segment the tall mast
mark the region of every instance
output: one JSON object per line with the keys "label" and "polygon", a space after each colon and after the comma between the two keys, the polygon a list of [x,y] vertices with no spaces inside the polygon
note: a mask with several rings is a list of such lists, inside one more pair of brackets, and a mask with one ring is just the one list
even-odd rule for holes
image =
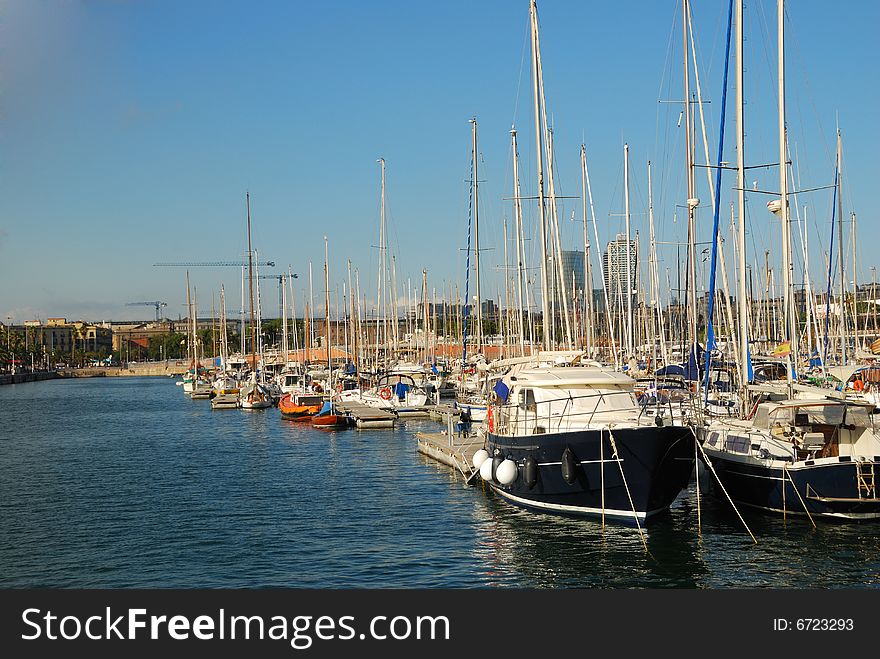
{"label": "tall mast", "polygon": [[199,352],[199,344],[197,330],[197,316],[198,318],[197,305],[196,288],[193,286],[193,335],[194,357],[194,361],[196,377],[195,379],[198,380],[198,369],[200,365]]}
{"label": "tall mast", "polygon": [[514,209],[516,240],[517,262],[517,300],[518,306],[517,321],[520,349],[520,357],[525,355],[523,317],[523,278],[524,264],[522,238],[522,207],[521,203],[518,164],[518,153],[516,131],[512,126],[511,135],[513,159]]}
{"label": "tall mast", "polygon": [[423,268],[422,296],[423,316],[422,320],[423,324],[424,350],[424,363],[429,362],[429,312],[427,290],[427,270]]}
{"label": "tall mast", "polygon": [[[782,288],[783,311],[782,316],[782,341],[791,340],[789,358],[796,369],[797,361],[797,329],[793,321],[791,292],[792,280],[792,266],[790,248],[790,221],[788,203],[788,181],[786,135],[785,86],[784,12],[784,0],[778,0],[778,110],[779,158],[780,200],[780,216],[782,228],[782,271],[783,275]],[[792,369],[788,368],[789,383],[793,378]]]}
{"label": "tall mast", "polygon": [[296,317],[295,298],[293,286],[293,274],[289,265],[288,272],[288,292],[290,301],[291,319],[292,326],[293,348],[296,355],[299,356],[299,347]]}
{"label": "tall mast", "polygon": [[842,176],[842,142],[840,130],[838,128],[837,135],[837,174],[838,236],[839,240],[838,257],[840,274],[839,289],[839,303],[838,307],[840,342],[841,366],[847,362],[846,353],[845,324],[846,319],[845,312],[845,266],[843,256],[844,251],[843,234]]}
{"label": "tall mast", "polygon": [[[354,314],[355,304],[355,292],[352,287],[351,266],[351,261],[349,258],[347,263],[349,296],[348,307],[348,315],[351,334],[351,350],[349,359],[353,353],[354,357],[353,361],[357,370],[357,346],[356,342],[357,330],[357,322]],[[348,338],[345,340],[348,342]]]}
{"label": "tall mast", "polygon": [[650,159],[647,164],[648,184],[649,230],[650,246],[649,250],[650,260],[650,280],[652,304],[656,314],[657,328],[655,336],[651,338],[652,331],[649,335],[649,341],[656,346],[656,341],[660,342],[661,355],[664,364],[669,364],[663,324],[662,305],[659,282],[659,272],[657,268],[656,243],[654,224],[651,166]]}
{"label": "tall mast", "polygon": [[[554,166],[554,144],[552,127],[546,127],[546,110],[542,91],[542,107],[544,111],[545,130],[546,136],[549,203],[551,208],[550,221],[552,232],[551,250],[554,254],[553,261],[555,265],[554,280],[559,285],[553,284],[553,290],[554,294],[551,302],[555,305],[558,299],[563,320],[562,327],[564,332],[566,349],[573,350],[571,324],[569,316],[566,276],[565,276],[559,224],[557,200],[555,189]],[[540,58],[538,59],[539,71],[541,70]],[[555,317],[557,312],[551,311]],[[555,324],[553,337],[555,338]]]}
{"label": "tall mast", "polygon": [[329,277],[329,264],[328,241],[326,234],[324,237],[325,247],[324,279],[325,287],[325,336],[327,356],[328,374],[331,389],[332,391],[332,368],[330,338],[330,300]]}
{"label": "tall mast", "polygon": [[[194,326],[194,321],[193,316],[190,285],[189,274],[188,270],[186,271],[187,293],[188,323],[188,328]],[[192,333],[187,342],[188,346],[188,356],[191,360],[193,369],[195,369],[195,345],[192,337],[196,336],[193,329]]]}
{"label": "tall mast", "polygon": [[256,342],[256,327],[254,315],[253,267],[253,256],[251,240],[251,222],[249,206],[249,190],[246,194],[247,220],[248,248],[249,287],[250,309],[251,335],[251,369],[256,372],[256,356],[255,352]]}
{"label": "tall mast", "polygon": [[476,335],[477,345],[476,350],[477,354],[482,353],[482,301],[481,292],[480,259],[479,227],[478,212],[479,207],[478,200],[478,161],[477,138],[477,122],[475,117],[470,120],[472,128],[472,137],[473,179],[472,183],[473,189],[474,246],[476,299]]}
{"label": "tall mast", "polygon": [[584,285],[583,289],[584,303],[584,325],[585,349],[588,355],[592,356],[593,340],[593,312],[592,277],[590,253],[590,244],[588,236],[587,197],[587,179],[585,145],[582,144],[580,150],[582,181],[582,210],[584,257]]}
{"label": "tall mast", "polygon": [[385,236],[385,159],[380,157],[381,180],[380,223],[379,250],[379,269],[377,297],[376,347],[376,369],[378,369],[380,345],[379,334],[379,313],[384,311],[383,316],[383,340],[387,343],[388,339],[386,285],[385,287],[386,269]]}
{"label": "tall mast", "polygon": [[228,371],[228,340],[226,322],[226,315],[225,292],[224,287],[221,283],[220,300],[220,311],[221,315],[220,324],[220,339],[221,367],[223,372]]}
{"label": "tall mast", "polygon": [[240,298],[241,302],[240,311],[240,348],[239,352],[243,357],[247,349],[245,348],[246,342],[245,317],[245,295],[244,291],[245,273],[245,268],[242,264],[241,271],[241,294]]}
{"label": "tall mast", "polygon": [[697,331],[696,274],[696,240],[695,209],[698,202],[695,196],[695,187],[692,146],[691,107],[689,79],[690,73],[688,29],[689,0],[682,0],[683,54],[684,76],[683,84],[684,98],[686,169],[687,192],[688,232],[688,302],[690,322],[689,329],[691,349],[695,351],[696,357]]}
{"label": "tall mast", "polygon": [[[736,0],[736,110],[737,192],[738,220],[737,228],[738,286],[737,298],[738,302],[739,348],[739,380],[741,395],[745,402],[747,394],[749,353],[748,348],[748,315],[749,311],[746,284],[746,241],[745,213],[744,136],[744,101],[743,0]],[[746,405],[740,408],[745,411]]]}
{"label": "tall mast", "polygon": [[510,321],[510,301],[509,282],[510,272],[508,256],[507,218],[503,222],[504,267],[502,271],[504,275],[504,324],[500,319],[501,307],[499,299],[499,324],[502,330],[506,335],[502,341],[501,358],[509,357],[509,353],[508,342],[511,334]]}
{"label": "tall mast", "polygon": [[854,349],[853,354],[855,358],[859,345],[859,331],[858,306],[857,273],[856,250],[856,215],[854,211],[851,214],[851,233],[852,255],[853,289],[853,327]]}
{"label": "tall mast", "polygon": [[543,346],[544,350],[550,350],[549,335],[549,327],[553,322],[549,310],[548,285],[546,267],[547,250],[546,245],[546,226],[543,169],[542,127],[539,97],[542,82],[539,66],[539,44],[536,0],[531,0],[530,7],[530,15],[534,97],[537,175],[540,239],[541,288],[542,308]]}
{"label": "tall mast", "polygon": [[212,346],[213,356],[216,356],[217,352],[216,323],[216,314],[214,302],[215,302],[214,296],[214,292],[212,289],[212,312],[211,335],[211,340]]}
{"label": "tall mast", "polygon": [[632,261],[630,222],[629,189],[628,168],[628,144],[624,143],[624,180],[625,214],[626,248],[625,254],[626,264],[626,281],[627,319],[626,327],[627,357],[631,359],[634,355],[633,328],[633,313],[632,298],[633,294]]}
{"label": "tall mast", "polygon": [[399,347],[398,333],[399,331],[399,319],[397,305],[397,289],[396,266],[396,256],[392,253],[391,260],[392,290],[392,313],[393,323],[392,327],[393,349],[392,353],[396,358]]}
{"label": "tall mast", "polygon": [[286,365],[289,359],[288,327],[286,309],[287,311],[287,302],[286,287],[285,287],[283,277],[279,282],[279,289],[281,293],[281,305],[282,327],[282,338],[281,345],[284,363]]}

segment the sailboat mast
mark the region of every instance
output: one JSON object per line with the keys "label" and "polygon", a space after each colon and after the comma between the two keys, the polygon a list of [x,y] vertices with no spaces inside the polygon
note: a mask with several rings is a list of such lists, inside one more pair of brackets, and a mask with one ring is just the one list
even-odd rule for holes
{"label": "sailboat mast", "polygon": [[251,357],[250,361],[252,370],[256,371],[256,357],[255,353],[256,339],[256,326],[254,316],[253,268],[253,256],[251,240],[251,222],[249,206],[249,190],[246,194],[247,220],[248,255],[249,288],[250,310],[251,336]]}
{"label": "sailboat mast", "polygon": [[197,318],[198,314],[197,309],[196,288],[193,286],[193,335],[194,357],[195,379],[198,380],[198,369],[200,365],[199,354],[199,346],[197,330]]}
{"label": "sailboat mast", "polygon": [[584,304],[584,346],[588,355],[592,356],[593,350],[593,310],[592,277],[590,250],[590,244],[588,236],[587,199],[587,186],[586,163],[585,145],[581,144],[580,155],[582,179],[582,210],[584,257],[584,284],[583,288]]}
{"label": "sailboat mast", "polygon": [[423,317],[424,356],[424,363],[429,362],[429,312],[427,290],[427,270],[423,269],[422,295]]}
{"label": "sailboat mast", "polygon": [[332,391],[332,368],[330,342],[330,301],[329,278],[329,263],[328,240],[326,235],[324,236],[325,248],[324,279],[325,287],[325,336],[327,356],[328,372],[329,382]]}
{"label": "sailboat mast", "polygon": [[284,286],[283,279],[281,279],[279,287],[281,294],[281,306],[282,328],[282,338],[281,345],[284,363],[286,365],[289,360],[288,326],[287,317],[287,298],[286,287]]}
{"label": "sailboat mast", "polygon": [[476,311],[476,337],[477,345],[476,350],[477,354],[481,354],[483,341],[482,330],[482,307],[480,265],[479,223],[478,216],[478,161],[477,138],[477,122],[475,117],[470,120],[472,128],[472,150],[473,166],[472,170],[474,234],[474,240]]}
{"label": "sailboat mast", "polygon": [[[737,231],[738,288],[739,362],[738,376],[742,400],[746,402],[747,396],[749,354],[748,349],[748,317],[749,311],[746,284],[747,261],[746,256],[745,197],[744,134],[744,67],[743,0],[736,0],[735,14],[736,22],[736,111],[737,195],[738,216]],[[745,404],[740,409],[745,410]]]}
{"label": "sailboat mast", "polygon": [[[351,351],[349,354],[349,359],[354,355],[352,362],[356,365],[358,360],[357,355],[356,339],[357,333],[357,324],[354,312],[355,306],[355,292],[352,286],[351,265],[351,261],[349,258],[347,262],[348,286],[349,291],[348,312],[348,316],[351,335],[351,342],[350,340]],[[348,344],[348,335],[349,329],[347,329],[346,341]]]}
{"label": "sailboat mast", "polygon": [[536,148],[536,156],[539,220],[541,279],[543,346],[544,350],[550,350],[549,338],[550,334],[549,327],[553,322],[549,310],[548,282],[546,268],[547,251],[545,205],[543,171],[542,127],[539,97],[540,98],[541,77],[539,66],[539,49],[537,11],[536,0],[531,0],[530,7],[530,14],[533,78]]}
{"label": "sailboat mast", "polygon": [[852,267],[853,277],[852,283],[853,285],[853,317],[854,359],[859,346],[859,335],[858,304],[857,275],[856,246],[856,215],[853,211],[850,216],[851,220]]}
{"label": "sailboat mast", "polygon": [[[386,307],[383,303],[383,294],[385,290],[385,251],[384,247],[385,217],[385,162],[384,158],[379,159],[381,174],[380,220],[379,243],[379,259],[377,285],[376,328],[376,350],[375,354],[376,366],[376,370],[378,371],[380,348],[379,315]],[[387,344],[387,325],[385,322],[383,313],[383,338]]]}
{"label": "sailboat mast", "polygon": [[[187,291],[188,326],[188,328],[193,326],[193,317],[190,284],[189,273],[187,269],[186,273]],[[187,342],[188,346],[188,356],[191,360],[191,366],[195,369],[195,356],[194,349],[195,347],[192,338],[195,333],[193,331]]]}
{"label": "sailboat mast", "polygon": [[694,352],[696,359],[697,329],[696,273],[696,240],[695,209],[698,202],[695,196],[695,188],[692,143],[690,85],[689,41],[688,32],[689,0],[682,0],[683,57],[684,75],[683,81],[684,103],[687,198],[686,204],[688,215],[687,229],[688,233],[688,274],[687,281],[689,316],[690,320],[689,327],[691,348]]}
{"label": "sailboat mast", "polygon": [[626,265],[626,281],[627,319],[626,330],[627,352],[627,358],[634,358],[633,327],[633,299],[632,246],[630,224],[629,181],[629,167],[628,144],[624,143],[624,182],[626,249],[625,253]]}
{"label": "sailboat mast", "polygon": [[225,292],[224,287],[221,283],[220,300],[220,312],[221,316],[220,321],[220,335],[221,369],[225,373],[228,369],[227,363],[228,361],[228,340],[226,322],[226,315]]}
{"label": "sailboat mast", "polygon": [[399,349],[399,341],[398,337],[399,327],[399,319],[397,305],[397,301],[398,297],[397,292],[396,261],[396,256],[392,253],[391,260],[392,290],[392,312],[393,324],[392,328],[393,348],[392,356],[396,357]]}
{"label": "sailboat mast", "polygon": [[[788,181],[786,135],[785,78],[784,19],[784,0],[778,0],[778,120],[779,146],[780,214],[782,229],[782,265],[783,281],[782,301],[783,305],[782,322],[782,339],[791,341],[789,358],[795,367],[797,363],[797,331],[792,316],[792,263],[790,249],[790,221],[788,203]],[[788,373],[789,383],[794,378],[790,367]]]}
{"label": "sailboat mast", "polygon": [[838,307],[839,321],[840,345],[841,365],[845,364],[847,360],[846,354],[845,321],[845,265],[843,257],[844,250],[843,233],[842,175],[842,140],[839,128],[837,134],[837,181],[838,241],[838,256],[840,276],[839,287],[839,303]]}
{"label": "sailboat mast", "polygon": [[524,265],[522,239],[522,208],[520,194],[520,188],[518,164],[518,152],[515,126],[511,128],[511,134],[513,165],[514,199],[514,208],[517,258],[517,326],[519,335],[520,357],[525,355],[523,316],[523,275]]}

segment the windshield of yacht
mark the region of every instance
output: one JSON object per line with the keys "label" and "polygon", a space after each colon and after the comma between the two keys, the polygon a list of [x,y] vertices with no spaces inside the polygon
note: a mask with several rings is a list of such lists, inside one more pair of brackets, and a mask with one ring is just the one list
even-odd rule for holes
{"label": "windshield of yacht", "polygon": [[835,404],[821,405],[813,405],[782,407],[778,408],[770,413],[770,423],[778,423],[798,426],[827,425],[835,426],[844,423],[865,427],[870,425],[870,419],[864,408]]}
{"label": "windshield of yacht", "polygon": [[614,412],[620,410],[630,410],[638,406],[630,386],[607,385],[603,387],[573,388],[569,389],[557,388],[538,388],[525,390],[520,400],[521,405],[531,407],[533,399],[537,404],[537,412],[541,414],[548,413],[548,409],[553,414],[590,415],[605,412]]}

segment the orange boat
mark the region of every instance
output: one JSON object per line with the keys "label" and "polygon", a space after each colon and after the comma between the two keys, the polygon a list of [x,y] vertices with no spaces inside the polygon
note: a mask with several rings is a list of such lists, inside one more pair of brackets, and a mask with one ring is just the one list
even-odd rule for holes
{"label": "orange boat", "polygon": [[348,428],[348,417],[335,413],[334,408],[331,402],[326,401],[317,415],[311,417],[312,426],[330,429]]}
{"label": "orange boat", "polygon": [[309,421],[313,416],[319,412],[323,403],[323,396],[301,396],[289,393],[283,396],[279,401],[278,406],[281,412],[282,418],[294,421]]}

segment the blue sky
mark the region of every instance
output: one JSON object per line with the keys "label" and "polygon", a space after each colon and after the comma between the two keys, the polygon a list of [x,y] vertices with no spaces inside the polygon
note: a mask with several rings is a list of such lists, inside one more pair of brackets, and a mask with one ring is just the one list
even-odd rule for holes
{"label": "blue sky", "polygon": [[[477,116],[480,148],[480,208],[484,296],[494,298],[500,285],[502,219],[511,217],[510,125],[519,130],[523,193],[535,194],[534,145],[526,0],[323,2],[19,1],[3,2],[0,39],[0,316],[21,320],[57,316],[96,320],[153,317],[152,307],[124,307],[130,301],[163,299],[170,317],[185,313],[184,269],[152,267],[153,262],[232,260],[245,256],[245,192],[250,190],[254,244],[260,255],[300,274],[300,306],[310,259],[317,279],[323,266],[323,235],[329,236],[332,290],[344,279],[347,258],[359,270],[362,292],[375,298],[379,205],[379,156],[387,160],[387,208],[400,297],[405,297],[407,277],[418,288],[423,267],[439,295],[464,279],[471,117]],[[647,237],[646,160],[652,159],[655,215],[659,240],[684,240],[683,224],[674,207],[685,199],[682,130],[677,127],[680,104],[657,102],[681,99],[680,8],[675,0],[600,2],[539,1],[545,92],[554,127],[559,195],[580,195],[579,145],[586,142],[601,244],[622,228],[622,143],[629,142],[633,224]],[[790,140],[803,189],[832,182],[835,121],[839,118],[844,140],[844,210],[858,213],[859,278],[870,278],[876,229],[877,82],[874,31],[880,20],[877,3],[853,0],[837,6],[812,0],[789,6],[787,67]],[[747,164],[776,161],[776,2],[751,0],[746,6]],[[712,159],[717,145],[726,2],[695,1],[692,8]],[[819,280],[829,232],[830,190],[805,196],[814,282]],[[211,293],[224,284],[237,311],[240,273],[235,268],[193,268],[201,313],[209,312]],[[779,229],[757,196],[750,203],[750,263],[768,249],[776,256]],[[564,248],[581,248],[578,199],[562,204]],[[704,170],[697,171],[701,234],[707,237],[711,219]],[[777,170],[751,170],[761,189],[778,189]],[[732,106],[728,112],[725,159],[735,163]],[[673,249],[662,248],[661,272],[678,270]],[[277,290],[265,288],[266,315],[276,315]],[[728,173],[722,184],[725,224],[733,179]],[[534,207],[526,207],[527,220],[533,229]]]}

